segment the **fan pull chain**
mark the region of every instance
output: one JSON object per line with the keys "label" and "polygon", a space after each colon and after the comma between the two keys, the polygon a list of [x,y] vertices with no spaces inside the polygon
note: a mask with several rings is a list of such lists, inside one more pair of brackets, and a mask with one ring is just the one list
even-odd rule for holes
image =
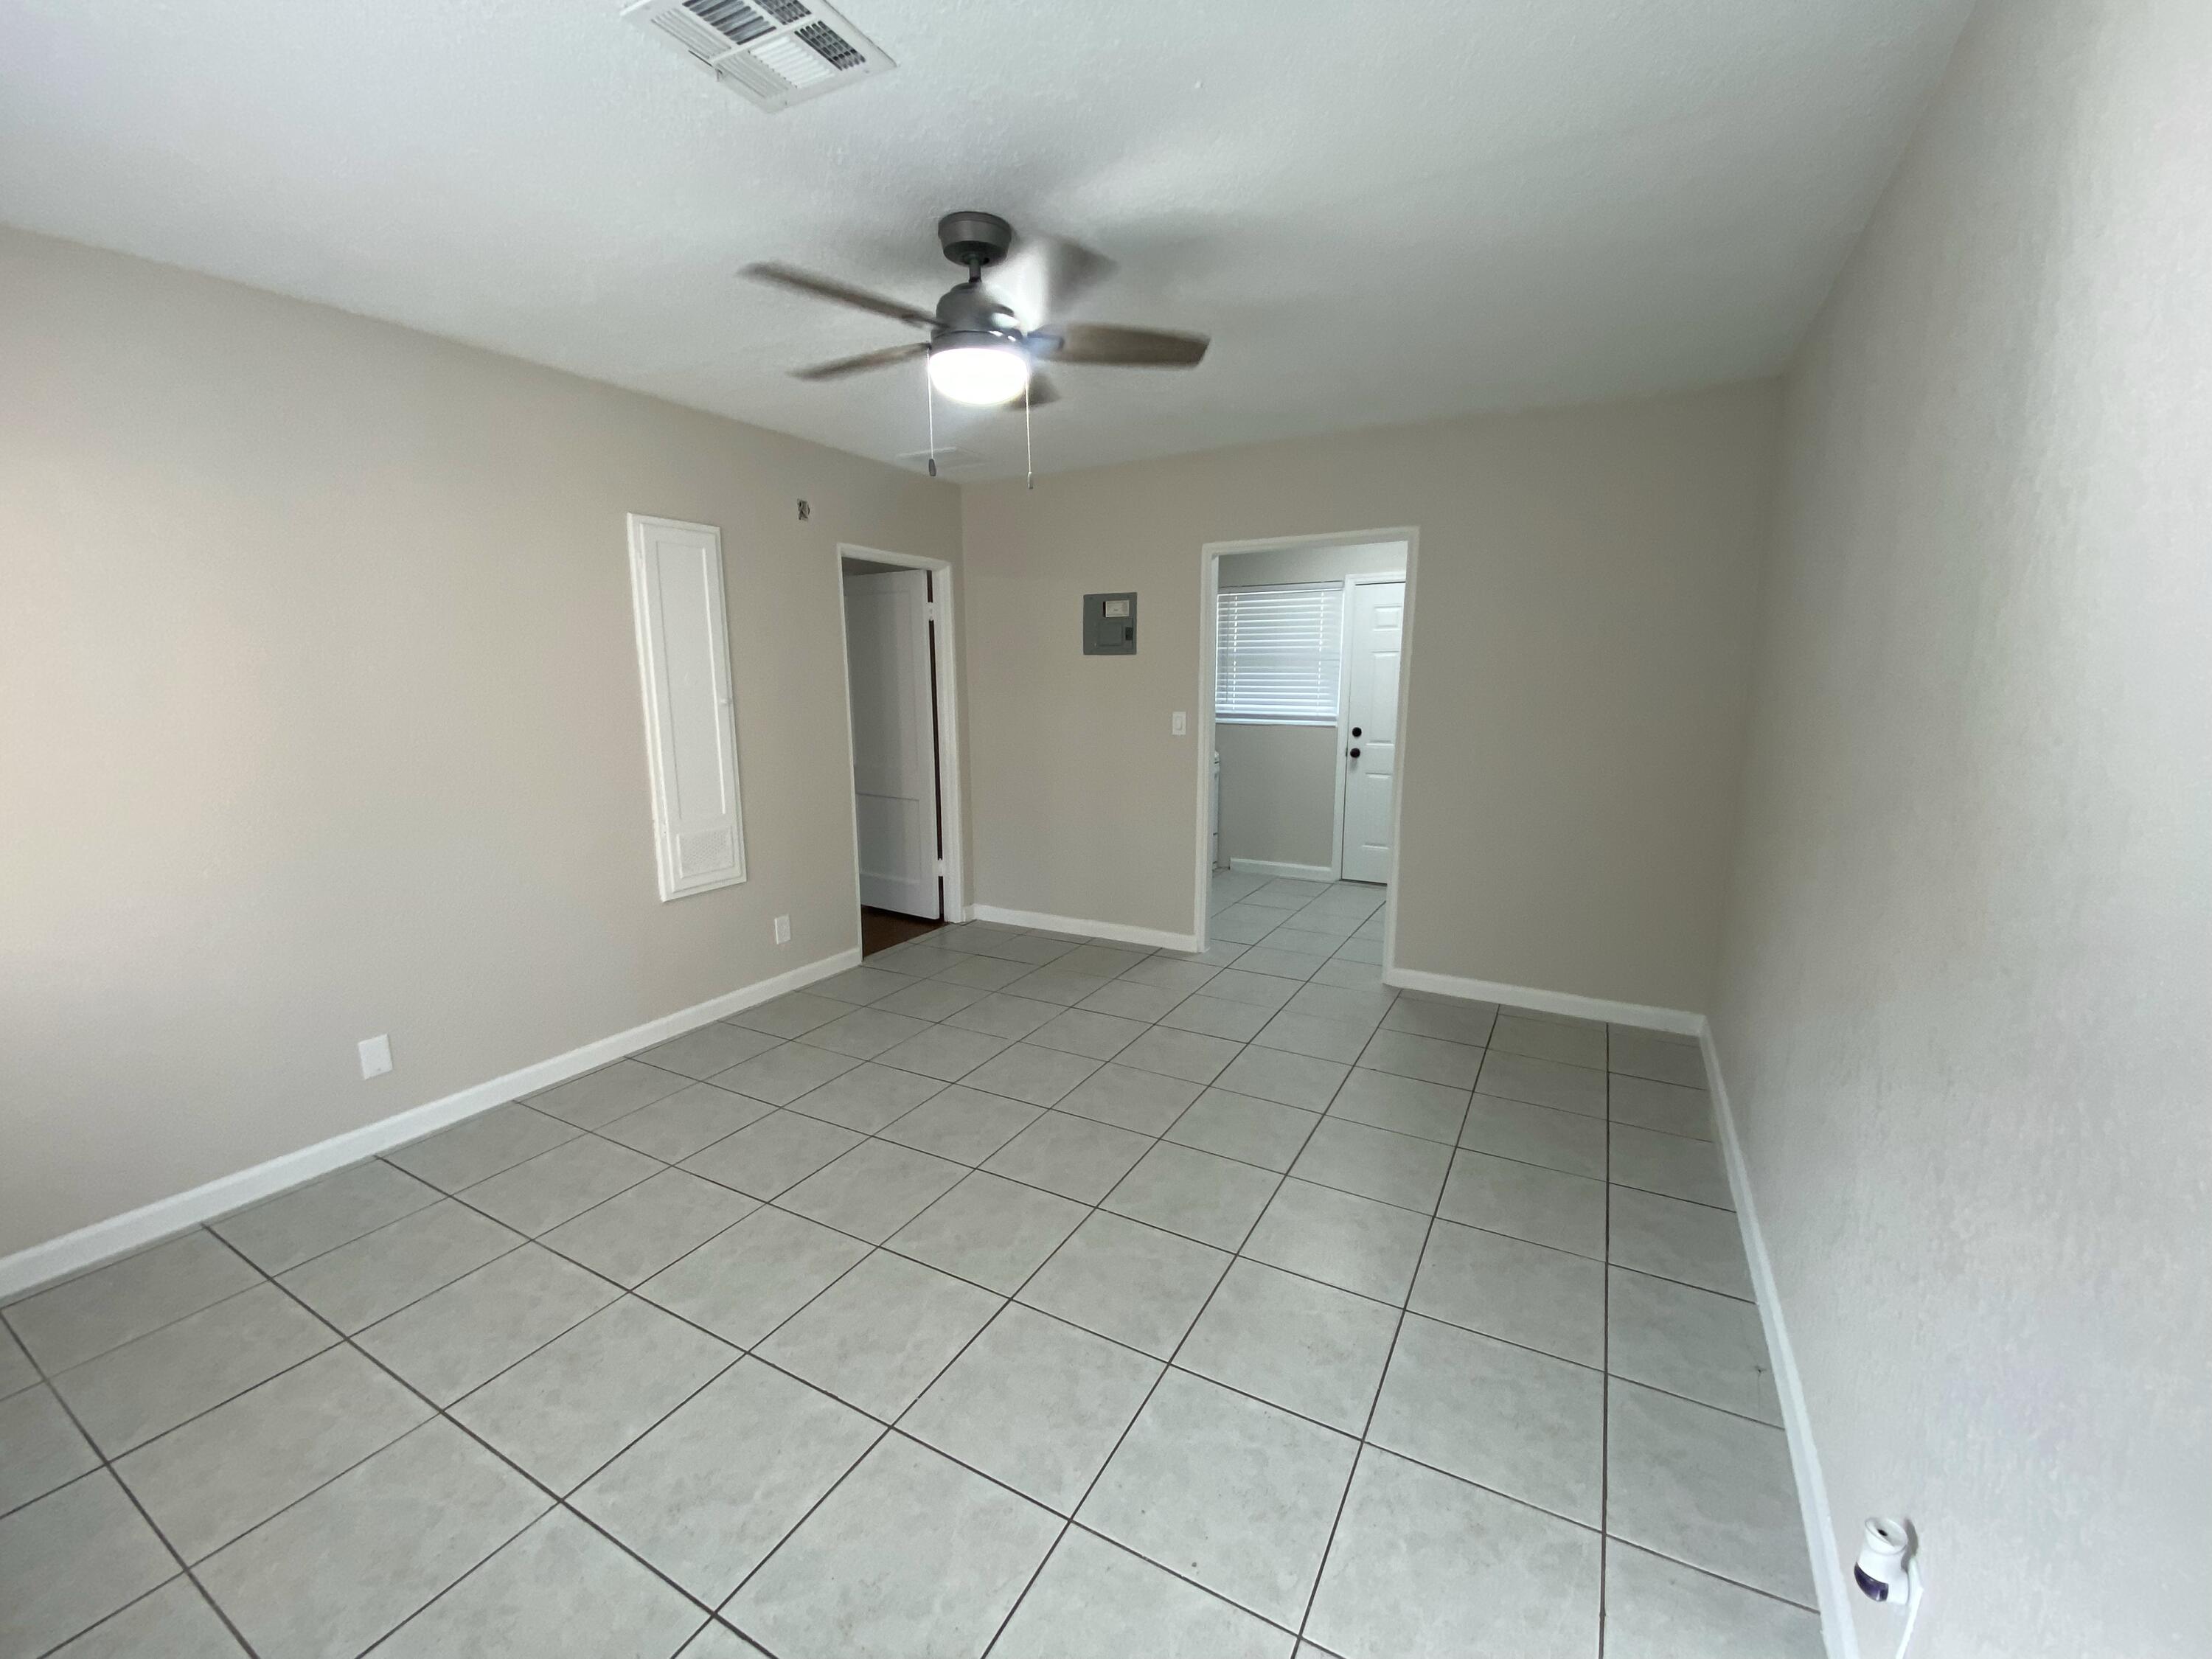
{"label": "fan pull chain", "polygon": [[1033,444],[1031,440],[1030,380],[1025,378],[1023,391],[1024,412],[1025,476],[1025,489],[1034,490],[1034,471]]}
{"label": "fan pull chain", "polygon": [[926,352],[923,359],[924,368],[925,402],[927,413],[927,475],[933,479],[939,475],[935,454],[933,416],[933,386],[927,372],[927,357]]}

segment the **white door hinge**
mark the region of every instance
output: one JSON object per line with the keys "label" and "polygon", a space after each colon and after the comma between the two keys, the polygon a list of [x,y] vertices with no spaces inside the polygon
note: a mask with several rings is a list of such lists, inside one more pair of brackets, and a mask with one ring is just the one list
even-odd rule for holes
{"label": "white door hinge", "polygon": [[940,858],[935,860],[934,874],[942,877],[946,873],[946,866],[945,859]]}

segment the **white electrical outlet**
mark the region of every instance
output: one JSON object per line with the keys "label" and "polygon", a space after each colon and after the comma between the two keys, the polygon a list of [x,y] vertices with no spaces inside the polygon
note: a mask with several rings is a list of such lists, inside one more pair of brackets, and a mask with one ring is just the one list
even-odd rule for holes
{"label": "white electrical outlet", "polygon": [[391,1073],[393,1067],[389,1035],[379,1035],[360,1042],[358,1048],[362,1076],[365,1079]]}
{"label": "white electrical outlet", "polygon": [[1176,711],[1171,716],[1171,735],[1182,736],[1187,735],[1187,714],[1182,711]]}
{"label": "white electrical outlet", "polygon": [[775,942],[780,945],[789,944],[792,937],[791,921],[789,915],[781,915],[775,918],[774,926]]}

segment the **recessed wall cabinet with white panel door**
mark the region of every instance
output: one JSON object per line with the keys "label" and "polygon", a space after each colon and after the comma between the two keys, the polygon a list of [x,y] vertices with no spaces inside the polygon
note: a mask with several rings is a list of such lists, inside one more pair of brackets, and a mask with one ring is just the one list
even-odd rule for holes
{"label": "recessed wall cabinet with white panel door", "polygon": [[745,871],[720,536],[714,527],[634,514],[628,520],[636,639],[643,695],[653,836],[660,897],[664,902],[744,881]]}

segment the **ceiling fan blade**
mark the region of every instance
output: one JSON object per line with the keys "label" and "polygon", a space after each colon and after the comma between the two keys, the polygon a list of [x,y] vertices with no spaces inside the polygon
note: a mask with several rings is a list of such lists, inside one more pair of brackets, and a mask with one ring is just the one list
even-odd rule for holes
{"label": "ceiling fan blade", "polygon": [[1204,358],[1210,343],[1206,336],[1099,324],[1070,323],[1033,337],[1043,354],[1054,362],[1105,366],[1184,368],[1194,367]]}
{"label": "ceiling fan blade", "polygon": [[989,273],[985,286],[1013,312],[1024,328],[1033,330],[1068,313],[1085,295],[1114,270],[1114,261],[1075,242],[1055,237],[1024,235],[1018,239],[1009,258]]}
{"label": "ceiling fan blade", "polygon": [[935,327],[935,314],[896,300],[777,263],[754,263],[743,267],[741,274],[757,281],[923,327]]}
{"label": "ceiling fan blade", "polygon": [[809,381],[830,380],[880,368],[926,356],[929,348],[925,342],[913,342],[814,365],[792,372],[793,378]]}

